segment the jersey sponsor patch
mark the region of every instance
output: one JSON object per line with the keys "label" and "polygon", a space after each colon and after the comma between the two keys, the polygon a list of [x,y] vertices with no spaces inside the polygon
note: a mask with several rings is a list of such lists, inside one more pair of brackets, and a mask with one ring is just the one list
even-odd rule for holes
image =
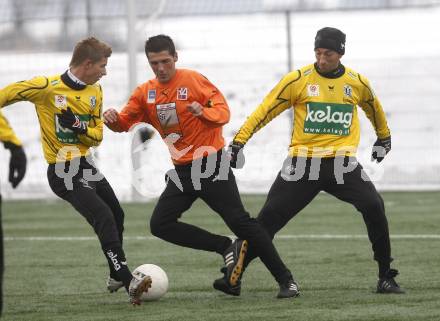
{"label": "jersey sponsor patch", "polygon": [[307,87],[308,96],[311,97],[315,97],[319,96],[319,85],[315,84],[308,84]]}
{"label": "jersey sponsor patch", "polygon": [[187,100],[188,98],[188,88],[184,87],[180,88],[178,88],[177,91],[177,100]]}
{"label": "jersey sponsor patch", "polygon": [[304,123],[303,132],[309,134],[329,134],[341,136],[346,136],[350,134],[350,129],[352,122],[354,106],[349,104],[324,103],[314,102],[310,102],[306,104],[307,114]]}
{"label": "jersey sponsor patch", "polygon": [[166,135],[172,133],[181,133],[178,117],[176,109],[176,102],[161,104],[156,105],[156,110],[159,121],[162,129]]}
{"label": "jersey sponsor patch", "polygon": [[55,98],[55,107],[59,108],[60,109],[67,107],[67,96],[65,95],[55,95],[54,100]]}
{"label": "jersey sponsor patch", "polygon": [[152,90],[148,90],[147,101],[147,103],[153,103],[155,102],[156,94],[156,90],[154,89],[150,89]]}

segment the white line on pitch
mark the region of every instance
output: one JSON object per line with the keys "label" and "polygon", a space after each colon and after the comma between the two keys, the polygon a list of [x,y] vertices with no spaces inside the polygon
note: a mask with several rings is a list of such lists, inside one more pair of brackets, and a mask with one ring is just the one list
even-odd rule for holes
{"label": "white line on pitch", "polygon": [[[343,235],[333,234],[309,234],[307,235],[279,235],[275,236],[275,239],[362,239],[367,238],[367,235],[359,235],[354,234],[350,235],[350,234],[346,235],[342,234]],[[440,239],[440,234],[395,234],[390,236],[390,238],[395,239]]]}
{"label": "white line on pitch", "polygon": [[[299,234],[297,235],[279,235],[275,236],[275,239],[322,239],[336,239],[366,239],[368,235],[354,234]],[[86,241],[97,240],[97,238],[92,236],[64,236],[60,237],[40,236],[17,237],[13,236],[9,236],[4,238],[5,241]],[[390,235],[391,239],[440,239],[440,234],[396,234],[394,235]],[[123,240],[158,240],[158,238],[151,236],[126,236]]]}

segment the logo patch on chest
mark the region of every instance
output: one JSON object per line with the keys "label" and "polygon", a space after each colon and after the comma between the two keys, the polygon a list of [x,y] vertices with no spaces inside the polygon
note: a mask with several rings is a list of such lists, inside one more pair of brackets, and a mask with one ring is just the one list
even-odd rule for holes
{"label": "logo patch on chest", "polygon": [[165,130],[165,129],[178,125],[178,119],[176,109],[176,103],[172,103],[160,104],[156,105],[156,110],[158,118],[162,128]]}
{"label": "logo patch on chest", "polygon": [[188,88],[184,87],[180,88],[178,88],[177,91],[177,100],[187,100],[188,98]]}
{"label": "logo patch on chest", "polygon": [[153,90],[148,90],[147,99],[147,103],[153,103],[155,102],[156,94],[156,90],[152,89]]}
{"label": "logo patch on chest", "polygon": [[308,86],[307,84],[307,88],[308,96],[311,97],[315,97],[319,96],[319,85],[315,84],[309,84]]}
{"label": "logo patch on chest", "polygon": [[174,101],[170,103],[160,104],[156,105],[156,110],[157,116],[163,133],[160,133],[166,136],[172,133],[177,134],[181,137],[182,135],[182,131],[180,127],[179,120],[176,108],[176,104]]}
{"label": "logo patch on chest", "polygon": [[54,100],[55,98],[55,107],[59,108],[60,109],[67,107],[67,96],[65,95],[55,95]]}
{"label": "logo patch on chest", "polygon": [[96,96],[89,96],[90,108],[93,110],[96,106]]}
{"label": "logo patch on chest", "polygon": [[352,98],[352,87],[349,85],[344,85],[343,90],[344,92],[344,96],[347,97]]}

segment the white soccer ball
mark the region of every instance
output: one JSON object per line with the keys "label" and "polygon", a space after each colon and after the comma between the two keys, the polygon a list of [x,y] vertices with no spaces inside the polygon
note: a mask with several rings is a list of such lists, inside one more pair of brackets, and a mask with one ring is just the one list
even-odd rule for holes
{"label": "white soccer ball", "polygon": [[152,264],[143,264],[136,268],[133,272],[133,274],[139,272],[143,274],[151,277],[152,281],[151,288],[148,289],[148,292],[144,292],[141,297],[141,301],[154,301],[159,299],[167,293],[169,283],[167,275],[164,270],[160,267],[156,265]]}

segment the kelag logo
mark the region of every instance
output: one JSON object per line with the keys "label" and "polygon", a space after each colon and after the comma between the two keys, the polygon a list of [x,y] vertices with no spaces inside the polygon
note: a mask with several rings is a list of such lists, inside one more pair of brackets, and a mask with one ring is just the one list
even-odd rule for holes
{"label": "kelag logo", "polygon": [[304,124],[304,133],[315,134],[330,134],[342,136],[346,136],[350,134],[350,128],[352,123],[353,111],[353,105],[347,104],[326,103],[310,102],[306,104],[307,112]]}

